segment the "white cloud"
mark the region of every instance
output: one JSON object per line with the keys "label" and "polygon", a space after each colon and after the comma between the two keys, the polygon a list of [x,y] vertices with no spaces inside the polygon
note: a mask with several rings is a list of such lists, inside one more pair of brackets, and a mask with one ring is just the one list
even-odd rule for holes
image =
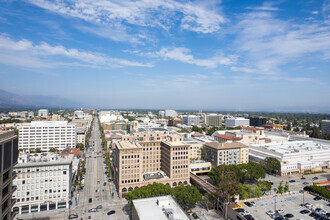
{"label": "white cloud", "polygon": [[131,24],[142,26],[158,26],[165,29],[169,29],[174,24],[173,20],[181,19],[181,28],[200,33],[212,33],[217,31],[220,29],[220,25],[226,21],[224,17],[217,11],[217,1],[208,1],[208,4],[198,3],[187,3],[171,0],[142,0],[138,1],[128,0],[115,1],[101,0],[71,0],[67,1],[59,0],[55,1],[49,0],[29,0],[29,2],[42,8],[61,14],[82,19],[91,22],[99,24],[111,24],[114,22],[122,21]]}
{"label": "white cloud", "polygon": [[[110,57],[104,54],[82,51],[73,48],[69,49],[62,46],[52,46],[44,42],[37,44],[25,39],[17,41],[13,40],[5,35],[0,35],[0,58],[0,62],[9,65],[22,66],[34,68],[50,68],[64,65],[98,67],[117,67],[130,66],[151,67],[152,65],[116,58]],[[61,61],[64,58],[66,62]]]}
{"label": "white cloud", "polygon": [[241,67],[233,67],[232,71],[239,71],[251,73],[253,72],[257,73],[272,74],[277,73],[281,71],[281,66],[285,64],[298,61],[302,59],[312,59],[325,60],[330,59],[330,27],[327,25],[312,23],[313,22],[298,24],[291,21],[282,20],[275,17],[273,13],[269,12],[258,12],[254,11],[245,15],[235,28],[238,35],[235,44],[240,53],[240,57],[245,57]]}
{"label": "white cloud", "polygon": [[155,53],[148,54],[146,55],[156,56],[160,57],[164,59],[170,59],[178,61],[185,63],[192,64],[199,66],[202,66],[210,68],[214,68],[218,66],[219,65],[231,65],[235,63],[237,58],[238,57],[234,55],[230,55],[226,57],[220,55],[216,55],[208,59],[197,59],[191,54],[191,50],[187,48],[177,47],[179,48],[163,48],[159,51]]}

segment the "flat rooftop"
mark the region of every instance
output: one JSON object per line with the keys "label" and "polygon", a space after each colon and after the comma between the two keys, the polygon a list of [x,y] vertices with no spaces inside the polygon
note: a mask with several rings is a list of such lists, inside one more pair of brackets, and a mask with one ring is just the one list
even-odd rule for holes
{"label": "flat rooftop", "polygon": [[141,148],[141,144],[140,146],[139,144],[135,142],[123,141],[118,141],[116,144],[119,150],[120,149],[128,149]]}
{"label": "flat rooftop", "polygon": [[226,149],[227,149],[244,148],[246,147],[247,149],[248,146],[244,144],[238,142],[230,143],[223,143],[213,142],[209,142],[211,143],[206,143],[205,145],[212,148],[219,150]]}
{"label": "flat rooftop", "polygon": [[166,220],[170,219],[166,216],[166,212],[170,212],[173,213],[173,220],[189,220],[188,216],[185,213],[181,208],[177,202],[171,197],[173,196],[162,196],[160,197],[156,197],[148,198],[133,200],[133,204],[136,210],[140,220]]}

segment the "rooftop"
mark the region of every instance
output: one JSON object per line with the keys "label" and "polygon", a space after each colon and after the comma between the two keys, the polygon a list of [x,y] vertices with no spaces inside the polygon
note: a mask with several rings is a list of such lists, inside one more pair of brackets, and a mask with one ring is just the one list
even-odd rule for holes
{"label": "rooftop", "polygon": [[237,142],[233,143],[223,143],[213,142],[209,142],[211,143],[206,143],[205,145],[212,148],[219,150],[226,149],[243,148],[248,147],[247,145],[240,143]]}
{"label": "rooftop", "polygon": [[219,135],[214,135],[214,137],[217,137],[222,138],[228,140],[240,140],[243,138],[237,137],[232,137],[232,136],[217,134]]}
{"label": "rooftop", "polygon": [[116,145],[118,148],[119,149],[128,149],[141,148],[140,144],[139,144],[135,142],[122,141],[118,141],[116,144]]}
{"label": "rooftop", "polygon": [[261,130],[265,130],[263,128],[249,127],[243,127],[243,129],[250,130],[256,130],[254,131]]}
{"label": "rooftop", "polygon": [[168,220],[171,215],[173,216],[172,220],[189,220],[188,216],[185,213],[177,203],[172,197],[173,196],[162,196],[160,197],[156,197],[148,198],[133,200],[133,204],[135,208],[140,220]]}

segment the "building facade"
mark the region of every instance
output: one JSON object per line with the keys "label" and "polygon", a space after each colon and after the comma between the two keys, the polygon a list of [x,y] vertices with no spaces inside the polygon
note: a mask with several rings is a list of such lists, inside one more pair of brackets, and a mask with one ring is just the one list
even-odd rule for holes
{"label": "building facade", "polygon": [[43,151],[49,151],[50,148],[55,148],[59,150],[62,150],[66,148],[75,148],[77,143],[77,128],[75,124],[70,124],[66,121],[32,121],[30,125],[22,126],[19,127],[19,149],[30,151],[28,150],[33,149],[39,148]]}
{"label": "building facade", "polygon": [[17,173],[13,172],[13,167],[17,164],[18,152],[18,141],[17,137],[14,133],[14,131],[7,132],[5,131],[0,131],[0,185],[1,195],[0,204],[1,202],[0,216],[2,220],[10,220],[14,218],[16,214],[15,212],[12,212],[12,207],[15,205],[16,201],[12,196],[16,189],[16,187],[13,183]]}
{"label": "building facade", "polygon": [[246,126],[249,126],[250,124],[250,123],[249,119],[241,118],[226,118],[225,121],[225,126],[226,128],[229,127]]}
{"label": "building facade", "polygon": [[38,110],[38,116],[41,117],[47,117],[49,112],[48,113],[48,109],[42,109]]}
{"label": "building facade", "polygon": [[191,125],[199,125],[200,123],[200,117],[195,115],[184,115],[183,117],[182,115],[183,122],[184,124]]}
{"label": "building facade", "polygon": [[165,110],[165,117],[173,117],[174,118],[178,116],[178,113],[176,111],[172,110]]}
{"label": "building facade", "polygon": [[48,211],[58,209],[64,209],[68,207],[70,198],[70,192],[72,181],[72,160],[65,157],[61,157],[54,153],[48,153],[47,155],[39,154],[31,155],[28,153],[23,152],[20,153],[18,163],[14,169],[17,174],[17,178],[13,181],[17,185],[17,189],[13,195],[17,202],[14,207],[14,211],[20,214]]}
{"label": "building facade", "polygon": [[259,127],[265,124],[267,124],[267,119],[262,117],[250,117],[248,118],[250,121],[250,126],[254,126]]}
{"label": "building facade", "polygon": [[204,156],[206,161],[211,162],[213,167],[215,167],[223,164],[226,165],[233,165],[247,163],[249,162],[249,150],[248,146],[241,143],[225,143],[211,142],[205,144],[206,151],[206,155]]}
{"label": "building facade", "polygon": [[183,184],[188,185],[190,177],[189,172],[189,145],[186,145],[180,142],[154,141],[119,141],[114,144],[113,155],[113,164],[114,180],[119,196],[122,197],[134,189],[156,182],[166,184],[172,187]]}
{"label": "building facade", "polygon": [[208,114],[210,115],[205,115],[205,124],[209,126],[221,127],[222,125],[223,117],[222,115],[212,114]]}
{"label": "building facade", "polygon": [[329,134],[330,132],[330,120],[322,120],[321,123],[322,136],[323,138],[327,135],[325,134]]}

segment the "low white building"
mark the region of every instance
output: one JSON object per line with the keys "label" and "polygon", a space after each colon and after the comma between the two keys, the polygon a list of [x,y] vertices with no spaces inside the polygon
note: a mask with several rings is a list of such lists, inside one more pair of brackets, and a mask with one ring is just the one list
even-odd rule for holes
{"label": "low white building", "polygon": [[281,163],[281,175],[287,175],[312,172],[321,171],[330,167],[330,143],[329,145],[318,143],[311,141],[289,141],[291,142],[279,143],[255,144],[249,146],[249,156],[251,161],[259,162],[267,157],[272,157],[278,159]]}
{"label": "low white building", "polygon": [[178,116],[178,113],[176,111],[172,110],[165,110],[165,117],[173,117],[174,118]]}
{"label": "low white building", "polygon": [[32,154],[21,152],[18,159],[18,163],[14,168],[14,170],[17,174],[17,178],[13,181],[17,188],[12,197],[17,201],[14,206],[13,210],[19,214],[22,214],[68,208],[69,207],[70,193],[72,182],[72,160],[73,156],[60,157],[55,153],[46,153]]}
{"label": "low white building", "polygon": [[195,115],[184,115],[182,116],[183,122],[184,124],[191,125],[199,125],[200,123],[200,117]]}
{"label": "low white building", "polygon": [[170,196],[159,196],[161,197],[156,197],[140,199],[133,200],[132,219],[135,220],[167,220],[171,219],[174,220],[178,219],[183,220],[188,220],[190,219],[181,208],[177,202]]}
{"label": "low white building", "polygon": [[75,112],[74,110],[74,115],[79,118],[82,118],[84,116],[84,112],[81,110],[76,110]]}
{"label": "low white building", "polygon": [[38,111],[38,116],[43,117],[47,117],[48,115],[48,109],[41,109],[39,110]]}
{"label": "low white building", "polygon": [[232,117],[234,118],[226,118],[225,121],[225,126],[226,128],[229,127],[246,126],[249,126],[250,122],[249,119],[241,118],[236,118]]}

